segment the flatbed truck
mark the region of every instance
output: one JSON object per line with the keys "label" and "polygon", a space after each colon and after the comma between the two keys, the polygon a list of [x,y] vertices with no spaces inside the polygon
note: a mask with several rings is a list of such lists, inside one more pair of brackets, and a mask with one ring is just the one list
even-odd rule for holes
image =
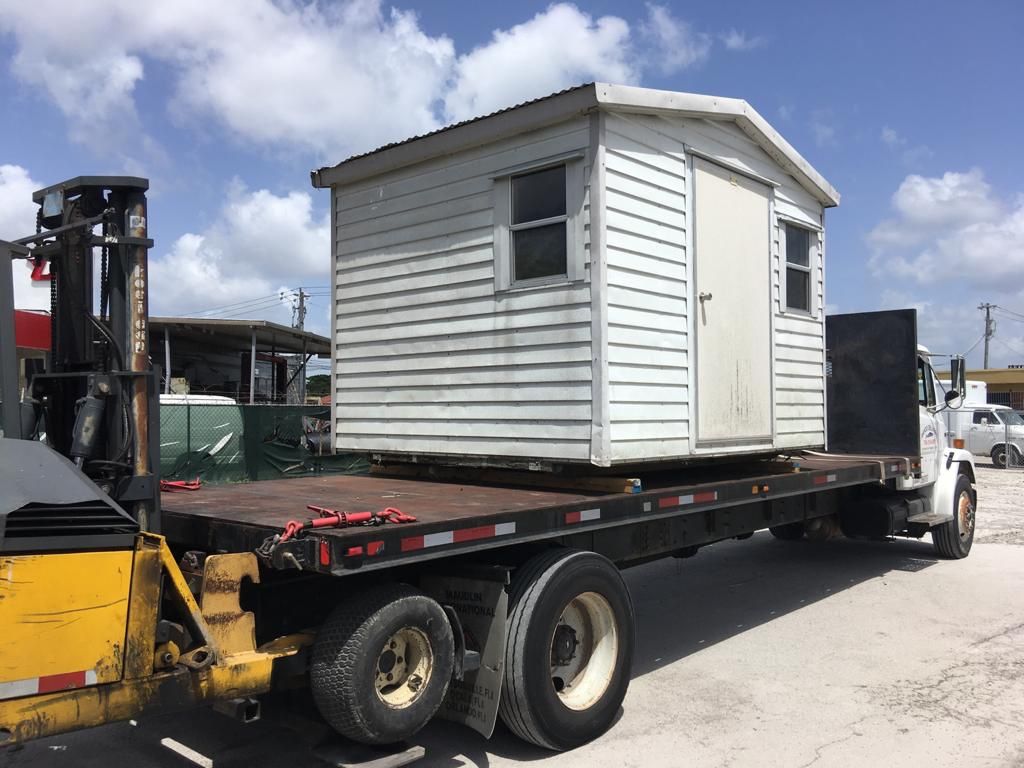
{"label": "flatbed truck", "polygon": [[[663,557],[691,557],[707,544],[768,529],[778,538],[931,536],[940,556],[964,558],[972,546],[977,499],[971,454],[945,445],[939,411],[964,393],[962,360],[953,360],[950,394],[943,397],[928,356],[917,347],[915,313],[911,310],[829,318],[828,450],[725,463],[647,469],[613,492],[593,489],[609,482],[531,475],[425,474],[411,478],[407,468],[361,476],[325,476],[218,486],[155,495],[155,476],[129,461],[95,460],[80,419],[63,416],[71,434],[43,442],[20,427],[5,386],[0,463],[0,743],[10,744],[155,713],[206,705],[244,720],[258,719],[263,694],[307,688],[320,716],[341,735],[359,742],[383,746],[410,738],[435,715],[459,721],[489,737],[499,717],[518,737],[551,750],[573,749],[610,728],[626,694],[635,639],[632,600],[619,569]],[[103,377],[91,370],[85,397],[116,397],[119,379],[133,399],[150,390],[149,419],[155,411],[151,372],[120,367]],[[138,423],[109,442],[112,451],[134,444],[135,459],[156,430]],[[39,391],[54,399],[81,372],[45,379]],[[136,188],[138,180],[90,179],[77,187]],[[146,408],[118,408],[116,398],[106,410],[122,425]],[[138,276],[141,253],[125,274]],[[144,230],[125,245],[145,243]],[[24,258],[23,243],[9,251]]]}

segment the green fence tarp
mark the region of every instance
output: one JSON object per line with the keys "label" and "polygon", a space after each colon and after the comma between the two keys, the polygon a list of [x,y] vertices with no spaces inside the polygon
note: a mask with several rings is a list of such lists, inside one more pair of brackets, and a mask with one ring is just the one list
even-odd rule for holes
{"label": "green fence tarp", "polygon": [[241,482],[332,473],[359,474],[366,472],[369,465],[361,456],[318,454],[308,448],[310,443],[326,442],[328,437],[319,429],[330,417],[329,409],[319,406],[188,404],[160,405],[160,469],[162,479],[187,480],[199,478],[208,483]]}

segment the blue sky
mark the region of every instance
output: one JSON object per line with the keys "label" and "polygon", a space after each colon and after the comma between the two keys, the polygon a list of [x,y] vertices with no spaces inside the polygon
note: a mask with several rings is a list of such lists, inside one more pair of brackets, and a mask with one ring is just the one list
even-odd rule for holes
{"label": "blue sky", "polygon": [[[78,3],[0,1],[0,236],[13,238],[32,230],[31,189],[83,173],[132,173],[151,177],[150,220],[154,240],[153,313],[244,315],[290,321],[290,310],[276,298],[280,290],[305,286],[312,295],[309,326],[325,331],[328,315],[327,192],[310,189],[308,171],[374,146],[581,82],[597,80],[746,98],[843,194],[842,205],[827,214],[827,304],[840,312],[917,305],[923,342],[941,352],[964,352],[977,342],[983,328],[981,300],[1000,305],[991,364],[1024,363],[1024,155],[1021,151],[1024,5],[1013,3],[898,2],[824,3],[668,2],[489,3],[441,0],[384,4],[368,1],[330,3],[180,0],[143,15],[127,0]],[[969,365],[981,365],[980,344],[970,354]]]}

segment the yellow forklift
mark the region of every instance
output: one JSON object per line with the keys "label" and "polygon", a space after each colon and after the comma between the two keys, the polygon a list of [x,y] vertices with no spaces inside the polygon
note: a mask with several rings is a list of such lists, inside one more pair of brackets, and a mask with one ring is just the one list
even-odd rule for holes
{"label": "yellow forklift", "polygon": [[307,634],[288,635],[257,648],[253,614],[239,607],[241,582],[261,579],[254,553],[212,554],[184,573],[160,533],[157,377],[150,362],[148,337],[147,180],[133,177],[78,177],[34,193],[38,209],[36,234],[1,245],[0,284],[0,318],[13,316],[12,262],[50,283],[52,333],[46,370],[28,370],[29,388],[22,394],[12,323],[0,323],[0,373],[3,436],[0,451],[0,746],[137,716],[152,710],[172,710],[214,702],[237,708],[242,719],[258,716],[254,697],[270,689],[276,663],[297,656],[311,641]]}

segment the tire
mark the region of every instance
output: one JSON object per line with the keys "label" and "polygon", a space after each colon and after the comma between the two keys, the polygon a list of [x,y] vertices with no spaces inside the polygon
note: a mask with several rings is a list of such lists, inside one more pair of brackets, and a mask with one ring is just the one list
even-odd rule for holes
{"label": "tire", "polygon": [[1007,454],[1005,445],[996,445],[992,450],[990,455],[995,467],[1001,469],[1005,469],[1007,462]]}
{"label": "tire", "polygon": [[443,702],[454,668],[454,641],[450,624],[442,608],[437,602],[406,585],[386,584],[369,590],[334,609],[319,631],[313,650],[310,672],[311,692],[321,715],[338,732],[355,741],[375,745],[389,744],[409,738],[429,721]]}
{"label": "tire", "polygon": [[968,555],[972,547],[975,530],[975,518],[976,494],[968,477],[961,473],[957,478],[953,502],[953,519],[932,528],[931,532],[934,548],[940,556],[949,559],[961,559]]}
{"label": "tire", "polygon": [[787,541],[792,541],[803,540],[805,533],[805,523],[801,521],[768,528],[770,532],[776,539]]}
{"label": "tire", "polygon": [[559,751],[575,748],[605,733],[617,715],[629,684],[634,645],[634,613],[629,593],[615,564],[598,554],[575,550],[553,550],[536,555],[516,572],[511,586],[503,690],[498,711],[506,726],[520,738],[544,748]]}

